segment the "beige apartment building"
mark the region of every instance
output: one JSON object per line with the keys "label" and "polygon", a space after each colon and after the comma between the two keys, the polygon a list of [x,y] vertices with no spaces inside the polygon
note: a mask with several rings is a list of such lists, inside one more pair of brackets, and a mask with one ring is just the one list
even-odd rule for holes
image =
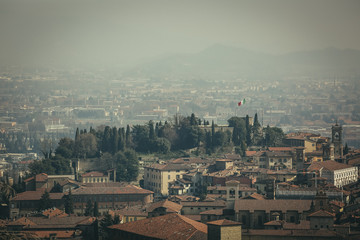
{"label": "beige apartment building", "polygon": [[165,196],[169,195],[169,183],[177,179],[181,179],[183,174],[193,168],[189,165],[177,164],[152,164],[154,165],[144,167],[144,188],[152,191],[155,193],[161,194]]}

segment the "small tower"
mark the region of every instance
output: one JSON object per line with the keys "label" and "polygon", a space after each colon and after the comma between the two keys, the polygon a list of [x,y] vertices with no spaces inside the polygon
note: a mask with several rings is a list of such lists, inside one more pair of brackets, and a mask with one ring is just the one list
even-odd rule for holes
{"label": "small tower", "polygon": [[299,171],[304,169],[305,155],[305,148],[303,147],[297,147],[295,148],[296,150],[296,170],[298,170]]}
{"label": "small tower", "polygon": [[335,159],[342,159],[343,157],[343,152],[342,135],[342,130],[343,132],[342,126],[338,125],[337,121],[336,123],[333,127],[332,125],[332,142],[334,145],[334,153]]}

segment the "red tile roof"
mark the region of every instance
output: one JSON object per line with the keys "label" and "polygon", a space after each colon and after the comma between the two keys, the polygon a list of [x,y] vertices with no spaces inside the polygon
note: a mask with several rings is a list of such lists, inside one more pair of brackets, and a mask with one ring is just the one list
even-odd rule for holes
{"label": "red tile roof", "polygon": [[[12,200],[16,201],[31,200],[40,200],[41,196],[44,194],[45,190],[46,189],[40,189],[36,191],[28,191],[21,193],[17,194]],[[62,198],[64,195],[64,193],[49,193],[50,197],[50,199],[57,200],[62,199]]]}
{"label": "red tile roof", "polygon": [[166,208],[166,212],[171,213],[177,213],[181,211],[182,207],[183,206],[174,202],[172,202],[168,200],[163,200],[165,201],[156,202],[150,205],[147,209],[148,212],[151,212],[158,208],[163,207],[161,208]]}
{"label": "red tile roof", "polygon": [[226,226],[234,226],[241,225],[241,223],[239,222],[237,222],[225,219],[220,219],[222,220],[210,221],[212,222],[207,222],[208,225]]}
{"label": "red tile roof", "polygon": [[56,208],[49,208],[51,209],[44,210],[42,213],[43,216],[52,217],[65,217],[69,215],[64,212]]}
{"label": "red tile roof", "polygon": [[79,235],[80,234],[79,230],[75,231],[76,230],[60,230],[58,231],[27,231],[27,232],[32,234],[32,235],[42,239],[50,239],[50,235],[55,235],[56,237],[56,239],[60,239],[64,238],[65,239],[72,239],[76,231]]}
{"label": "red tile roof", "polygon": [[48,178],[48,175],[45,173],[40,173],[42,174],[37,174],[35,177],[35,181],[38,182],[46,182]]}
{"label": "red tile roof", "polygon": [[346,164],[335,162],[337,161],[327,160],[329,161],[319,162],[314,162],[308,167],[308,171],[316,171],[321,169],[322,168],[326,169],[330,171],[332,171],[349,168],[353,166],[351,166]]}
{"label": "red tile roof", "polygon": [[181,240],[200,239],[207,240],[207,227],[205,224],[195,221],[183,216],[173,213],[175,214],[168,214],[161,216],[145,219],[127,223],[110,226],[108,227],[114,231],[118,230],[133,233],[138,235],[143,236],[160,239],[174,239]]}
{"label": "red tile roof", "polygon": [[123,194],[147,194],[145,195],[153,194],[153,192],[148,190],[143,189],[139,187],[132,185],[126,185],[128,186],[120,187],[81,187],[73,190],[72,193],[74,196],[77,195],[84,195],[99,194],[103,195],[108,194],[106,195]]}
{"label": "red tile roof", "polygon": [[319,211],[313,213],[307,216],[310,217],[329,217],[327,218],[331,217],[332,218],[336,215],[334,214],[323,210],[319,210]]}

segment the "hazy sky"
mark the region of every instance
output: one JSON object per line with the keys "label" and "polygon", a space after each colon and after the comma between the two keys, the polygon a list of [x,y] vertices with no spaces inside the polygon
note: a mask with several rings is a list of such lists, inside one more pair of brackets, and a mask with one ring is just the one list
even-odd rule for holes
{"label": "hazy sky", "polygon": [[140,61],[174,53],[188,53],[197,52],[217,43],[263,52],[279,54],[292,51],[318,49],[327,47],[350,48],[360,49],[360,0],[265,0],[261,1],[253,0],[246,1],[238,0],[231,1],[221,0],[168,0],[164,1],[150,0],[96,0],[0,0],[0,62],[56,62],[128,65]]}

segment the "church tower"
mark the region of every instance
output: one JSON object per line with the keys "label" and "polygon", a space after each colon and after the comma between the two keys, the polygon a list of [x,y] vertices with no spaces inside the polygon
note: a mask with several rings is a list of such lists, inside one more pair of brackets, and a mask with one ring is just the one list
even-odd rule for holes
{"label": "church tower", "polygon": [[341,126],[336,122],[337,123],[333,126],[332,127],[332,142],[334,146],[334,151],[335,159],[342,159],[343,157],[343,152],[342,135],[342,130],[343,130]]}

